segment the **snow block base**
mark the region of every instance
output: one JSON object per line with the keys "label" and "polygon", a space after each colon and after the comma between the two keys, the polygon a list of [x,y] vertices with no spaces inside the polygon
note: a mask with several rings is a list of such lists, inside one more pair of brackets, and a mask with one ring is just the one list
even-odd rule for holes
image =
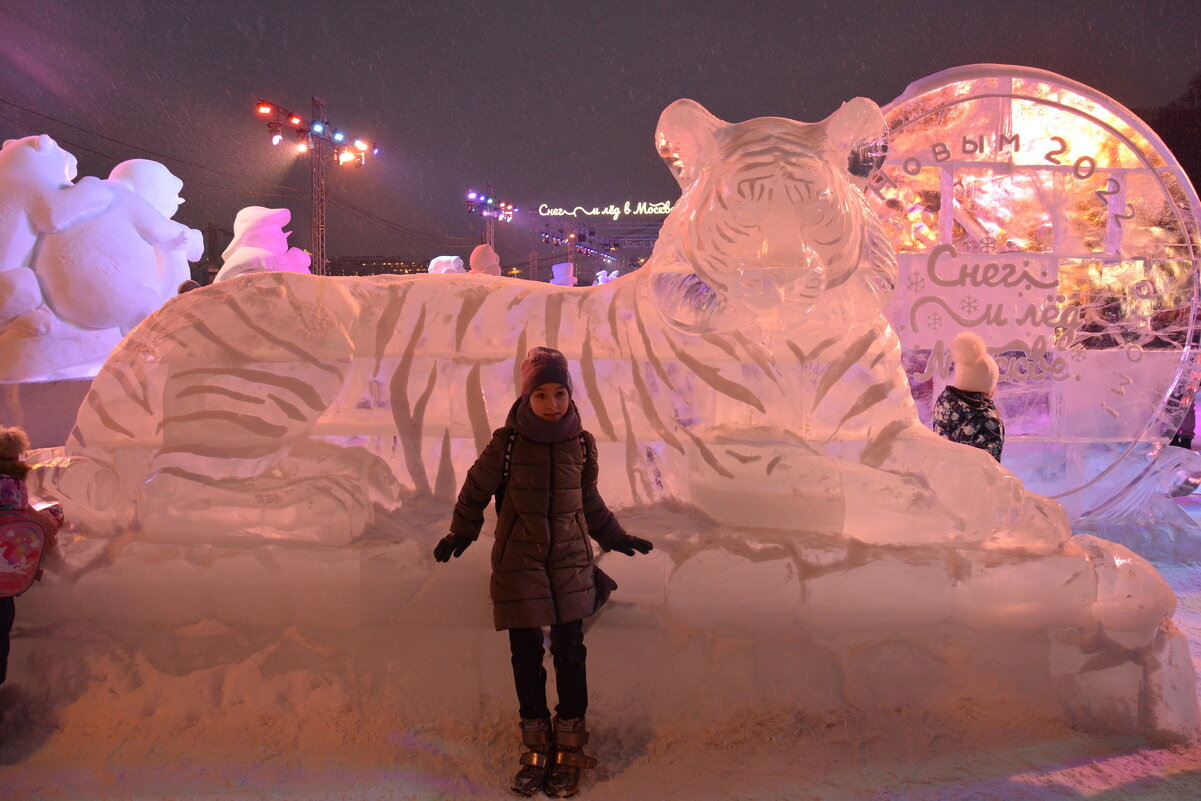
{"label": "snow block base", "polygon": [[[729,530],[689,510],[661,504],[620,514],[629,532],[654,540],[657,548],[647,556],[604,555],[600,561],[620,586],[607,607],[586,623],[594,706],[668,728],[748,715],[776,718],[783,712],[822,727],[851,719],[952,721],[970,727],[1055,719],[1085,730],[1141,734],[1172,743],[1193,738],[1198,721],[1194,674],[1185,639],[1171,622],[1176,599],[1152,565],[1121,546],[1081,534],[1052,555],[1008,554],[947,546],[883,547],[815,535]],[[372,685],[398,688],[406,714],[414,723],[513,708],[507,641],[492,629],[488,596],[488,538],[445,566],[429,556],[445,521],[430,519],[404,541],[364,540],[342,547],[289,543],[176,544],[79,539],[65,542],[66,567],[21,601],[21,624],[35,626],[86,620],[107,631],[153,628],[185,654],[199,627],[293,631],[323,642],[343,642],[341,655],[322,654],[319,666]]]}

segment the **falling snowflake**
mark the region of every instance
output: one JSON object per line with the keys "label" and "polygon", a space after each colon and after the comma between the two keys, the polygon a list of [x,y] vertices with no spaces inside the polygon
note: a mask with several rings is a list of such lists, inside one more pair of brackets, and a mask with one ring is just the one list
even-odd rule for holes
{"label": "falling snowflake", "polygon": [[910,274],[908,277],[907,287],[910,292],[921,292],[925,290],[926,284],[925,278],[919,274]]}
{"label": "falling snowflake", "polygon": [[926,321],[927,323],[927,327],[934,330],[941,328],[943,321],[941,316],[938,312],[934,312],[929,314]]}
{"label": "falling snowflake", "polygon": [[991,234],[982,237],[979,244],[982,251],[986,253],[992,253],[996,252],[997,246],[997,241]]}
{"label": "falling snowflake", "polygon": [[959,304],[962,311],[966,314],[973,314],[979,309],[979,301],[972,295],[969,294],[962,297]]}

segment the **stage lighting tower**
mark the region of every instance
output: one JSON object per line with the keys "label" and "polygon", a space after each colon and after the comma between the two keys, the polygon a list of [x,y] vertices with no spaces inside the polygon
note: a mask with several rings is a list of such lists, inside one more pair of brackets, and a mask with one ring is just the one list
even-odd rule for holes
{"label": "stage lighting tower", "polygon": [[328,275],[328,260],[326,254],[326,206],[327,200],[326,169],[329,162],[335,160],[338,165],[353,163],[357,166],[364,166],[368,152],[378,156],[379,147],[360,138],[353,137],[341,129],[333,129],[325,115],[325,101],[312,96],[312,116],[308,120],[274,103],[260,99],[255,106],[257,114],[266,119],[273,146],[284,140],[282,133],[285,128],[296,131],[297,151],[310,154],[311,174],[311,227],[312,271],[318,275]]}
{"label": "stage lighting tower", "polygon": [[484,230],[481,242],[495,248],[495,225],[498,220],[504,222],[512,222],[514,217],[520,210],[511,203],[503,201],[494,195],[492,185],[488,184],[485,192],[468,191],[466,198],[466,207],[469,214],[478,213],[484,221]]}

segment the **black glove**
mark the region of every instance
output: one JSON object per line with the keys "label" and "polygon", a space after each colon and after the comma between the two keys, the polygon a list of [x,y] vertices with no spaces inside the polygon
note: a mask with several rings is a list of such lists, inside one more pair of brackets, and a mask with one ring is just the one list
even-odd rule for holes
{"label": "black glove", "polygon": [[649,553],[653,548],[653,544],[647,540],[627,534],[616,542],[611,549],[622,553],[628,556],[632,556],[637,552],[643,554]]}
{"label": "black glove", "polygon": [[460,557],[472,541],[468,536],[460,534],[448,534],[437,543],[434,550],[434,557],[437,562],[448,562],[452,555],[457,558]]}

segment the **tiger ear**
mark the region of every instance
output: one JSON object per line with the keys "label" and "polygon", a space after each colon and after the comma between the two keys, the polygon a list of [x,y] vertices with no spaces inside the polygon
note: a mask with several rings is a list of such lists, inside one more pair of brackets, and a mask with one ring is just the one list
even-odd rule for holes
{"label": "tiger ear", "polygon": [[682,189],[687,189],[716,157],[716,132],[729,124],[712,115],[697,102],[689,99],[680,99],[668,106],[661,114],[656,131],[656,146],[659,154],[671,171]]}
{"label": "tiger ear", "polygon": [[840,108],[821,123],[825,130],[829,158],[840,166],[845,166],[851,181],[862,188],[871,176],[884,162],[887,151],[888,124],[877,104],[866,98],[858,97],[844,103]]}

